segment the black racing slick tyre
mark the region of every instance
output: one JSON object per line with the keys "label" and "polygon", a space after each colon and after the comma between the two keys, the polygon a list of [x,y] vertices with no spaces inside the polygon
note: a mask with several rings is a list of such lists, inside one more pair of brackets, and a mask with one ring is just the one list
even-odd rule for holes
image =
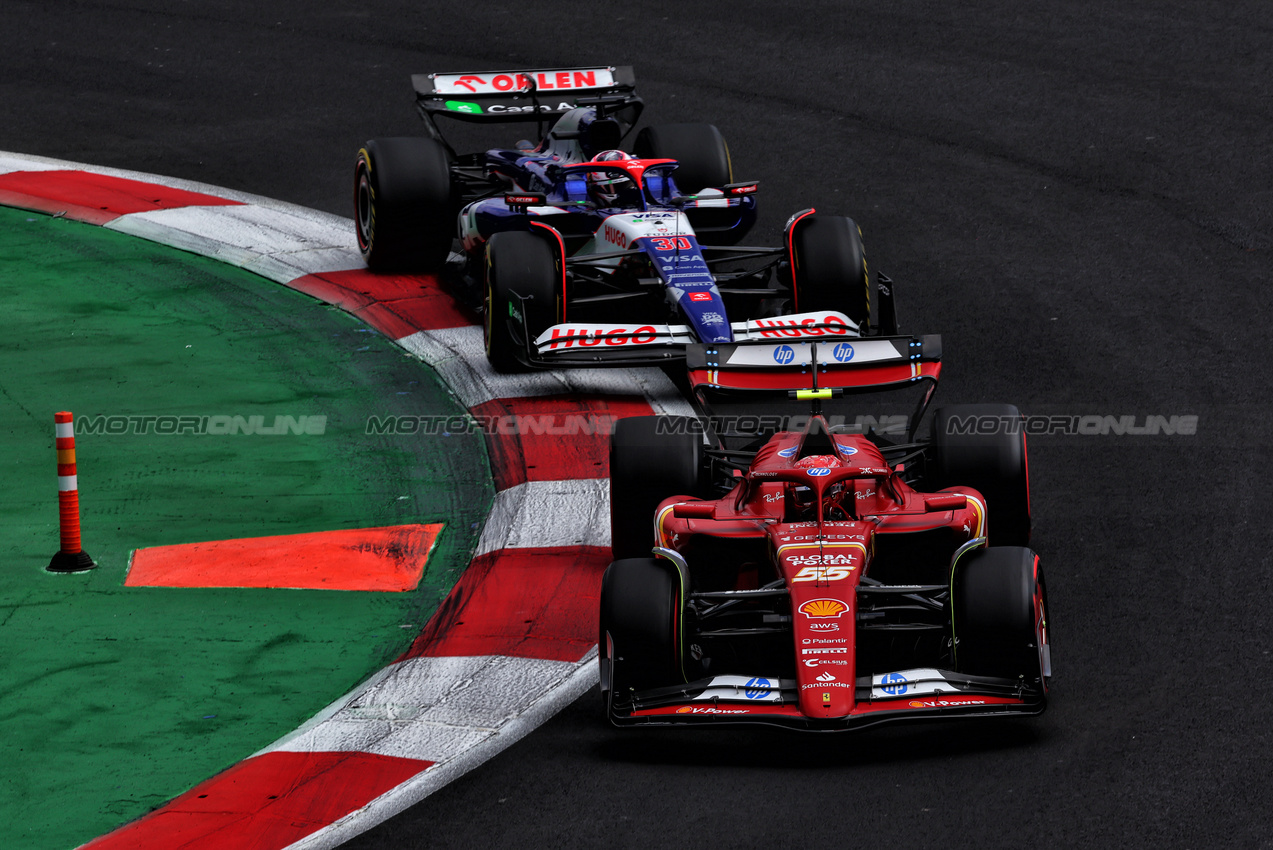
{"label": "black racing slick tyre", "polygon": [[562,279],[558,254],[547,240],[535,234],[517,231],[495,233],[487,243],[484,294],[484,337],[487,359],[497,372],[510,373],[525,370],[524,358],[527,332],[531,340],[548,328],[562,320]]}
{"label": "black racing slick tyre", "polygon": [[843,312],[864,330],[870,321],[872,296],[860,229],[851,218],[840,216],[822,216],[814,214],[798,220],[791,235],[792,312],[802,313],[832,310]]}
{"label": "black racing slick tyre", "polygon": [[972,551],[961,558],[955,569],[952,586],[953,625],[957,668],[963,673],[1014,679],[1045,695],[1050,684],[1051,664],[1045,583],[1037,554],[1025,547],[992,547]]}
{"label": "black racing slick tyre", "polygon": [[356,164],[354,192],[356,231],[360,250],[368,267],[378,271],[402,270],[416,272],[436,272],[446,263],[456,226],[449,157],[444,147],[434,140],[425,138],[400,137],[369,140],[359,152]]}
{"label": "black racing slick tyre", "polygon": [[599,653],[602,694],[608,705],[612,701],[626,704],[632,691],[673,685],[685,682],[681,667],[680,629],[683,595],[678,574],[671,564],[651,558],[617,560],[608,567],[602,580],[599,626]]}
{"label": "black racing slick tyre", "polygon": [[930,482],[933,490],[960,485],[977,489],[986,500],[986,521],[990,544],[996,546],[1028,546],[1031,530],[1031,515],[1027,450],[1023,419],[1017,407],[1005,404],[949,405],[936,410],[934,418],[933,437],[935,468]]}
{"label": "black racing slick tyre", "polygon": [[679,164],[672,176],[681,193],[694,194],[705,188],[720,188],[732,182],[732,165],[727,145],[720,132],[714,125],[699,123],[686,123],[649,126],[640,131],[634,145],[634,154],[641,158],[668,158],[677,160]]}
{"label": "black racing slick tyre", "polygon": [[660,502],[671,496],[698,495],[704,456],[702,438],[694,418],[679,416],[648,416],[619,419],[611,435],[609,459],[612,550],[614,559],[648,557],[655,543],[654,513]]}

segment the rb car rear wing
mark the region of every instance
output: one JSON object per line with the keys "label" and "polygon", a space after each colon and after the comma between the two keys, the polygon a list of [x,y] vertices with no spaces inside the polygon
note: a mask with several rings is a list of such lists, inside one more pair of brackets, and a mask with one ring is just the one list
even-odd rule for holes
{"label": "rb car rear wing", "polygon": [[443,115],[465,121],[482,122],[535,121],[563,113],[579,105],[601,100],[615,106],[629,106],[640,102],[634,95],[635,77],[631,66],[585,66],[580,67],[479,72],[455,72],[411,75],[418,108],[429,126],[433,115]]}

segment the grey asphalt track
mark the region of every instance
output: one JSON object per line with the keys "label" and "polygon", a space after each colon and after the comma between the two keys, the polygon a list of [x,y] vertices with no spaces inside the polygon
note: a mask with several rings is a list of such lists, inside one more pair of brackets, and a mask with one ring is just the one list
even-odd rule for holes
{"label": "grey asphalt track", "polygon": [[[601,723],[592,694],[492,762],[348,845],[359,848],[534,846],[930,846],[1273,847],[1270,783],[1273,715],[1270,414],[1270,274],[1273,270],[1273,8],[1264,2],[886,3],[464,3],[35,2],[0,0],[0,148],[192,178],[349,215],[353,154],[367,137],[417,133],[408,74],[610,62],[635,65],[650,122],[713,121],[729,140],[737,178],[761,180],[762,221],[750,243],[774,242],[788,214],[807,206],[853,216],[863,226],[870,264],[895,278],[906,331],[943,333],[947,359],[941,401],[1014,401],[1029,415],[1197,415],[1195,436],[1054,436],[1033,440],[1030,453],[1038,549],[1049,575],[1056,672],[1051,709],[1038,720],[897,728],[836,737],[770,732],[614,732]],[[516,128],[469,136],[474,146],[511,143]]]}

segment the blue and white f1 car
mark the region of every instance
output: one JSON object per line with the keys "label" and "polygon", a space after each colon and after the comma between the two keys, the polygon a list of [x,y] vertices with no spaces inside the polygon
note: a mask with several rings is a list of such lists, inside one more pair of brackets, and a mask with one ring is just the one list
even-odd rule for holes
{"label": "blue and white f1 car", "polygon": [[[684,356],[685,345],[773,338],[832,337],[897,332],[889,281],[881,275],[872,287],[857,226],[850,218],[800,211],[788,220],[781,248],[738,246],[756,219],[756,182],[734,182],[728,148],[716,127],[708,124],[647,125],[636,137],[630,153],[620,148],[643,112],[631,67],[582,68],[418,75],[412,79],[428,137],[371,139],[359,152],[355,174],[356,235],[369,267],[441,273],[483,317],[487,356],[496,370],[663,362]],[[537,121],[540,140],[461,156],[444,138],[435,121],[440,115],[468,122]],[[871,324],[872,291],[880,296],[875,325]]]}

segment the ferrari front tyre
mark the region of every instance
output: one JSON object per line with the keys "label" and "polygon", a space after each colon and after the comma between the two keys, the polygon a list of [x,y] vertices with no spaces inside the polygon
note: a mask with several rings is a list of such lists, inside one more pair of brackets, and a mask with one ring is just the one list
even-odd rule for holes
{"label": "ferrari front tyre", "polygon": [[934,470],[930,480],[931,489],[959,486],[973,487],[985,498],[987,512],[986,521],[990,544],[997,546],[1026,546],[1030,540],[1031,516],[1027,451],[1023,417],[1016,406],[1004,404],[947,405],[936,410],[933,425]]}
{"label": "ferrari front tyre", "polygon": [[527,333],[532,342],[538,334],[562,320],[562,279],[557,253],[547,240],[535,234],[519,231],[495,233],[487,243],[484,294],[484,338],[487,357],[495,371],[509,373],[524,370],[521,354],[525,353]]}
{"label": "ferrari front tyre", "polygon": [[790,245],[793,294],[791,312],[805,313],[832,310],[843,312],[865,331],[870,320],[872,296],[860,229],[851,218],[840,216],[822,216],[814,214],[801,219],[794,224]]}
{"label": "ferrari front tyre", "polygon": [[618,419],[611,435],[609,456],[612,551],[615,559],[647,557],[655,544],[654,513],[660,502],[673,495],[698,495],[704,454],[701,433],[695,418],[682,416],[647,416]]}
{"label": "ferrari front tyre", "polygon": [[599,656],[603,699],[625,702],[632,691],[678,684],[685,681],[681,668],[680,626],[683,597],[679,576],[669,563],[650,558],[617,560],[610,565],[603,576],[600,601],[599,638]]}
{"label": "ferrari front tyre", "polygon": [[399,270],[434,273],[446,263],[456,226],[449,157],[443,145],[429,138],[400,137],[370,140],[359,152],[356,163],[354,193],[356,231],[360,250],[367,265],[376,271]]}
{"label": "ferrari front tyre", "polygon": [[1037,554],[1025,547],[991,547],[967,553],[957,565],[952,585],[953,624],[957,669],[963,673],[1014,679],[1045,695],[1050,683],[1051,665],[1045,582]]}
{"label": "ferrari front tyre", "polygon": [[733,182],[731,161],[727,145],[720,132],[714,125],[702,123],[685,123],[650,126],[640,131],[634,144],[634,154],[640,158],[668,158],[677,160],[679,164],[672,176],[681,193],[694,194],[705,188],[719,188]]}

